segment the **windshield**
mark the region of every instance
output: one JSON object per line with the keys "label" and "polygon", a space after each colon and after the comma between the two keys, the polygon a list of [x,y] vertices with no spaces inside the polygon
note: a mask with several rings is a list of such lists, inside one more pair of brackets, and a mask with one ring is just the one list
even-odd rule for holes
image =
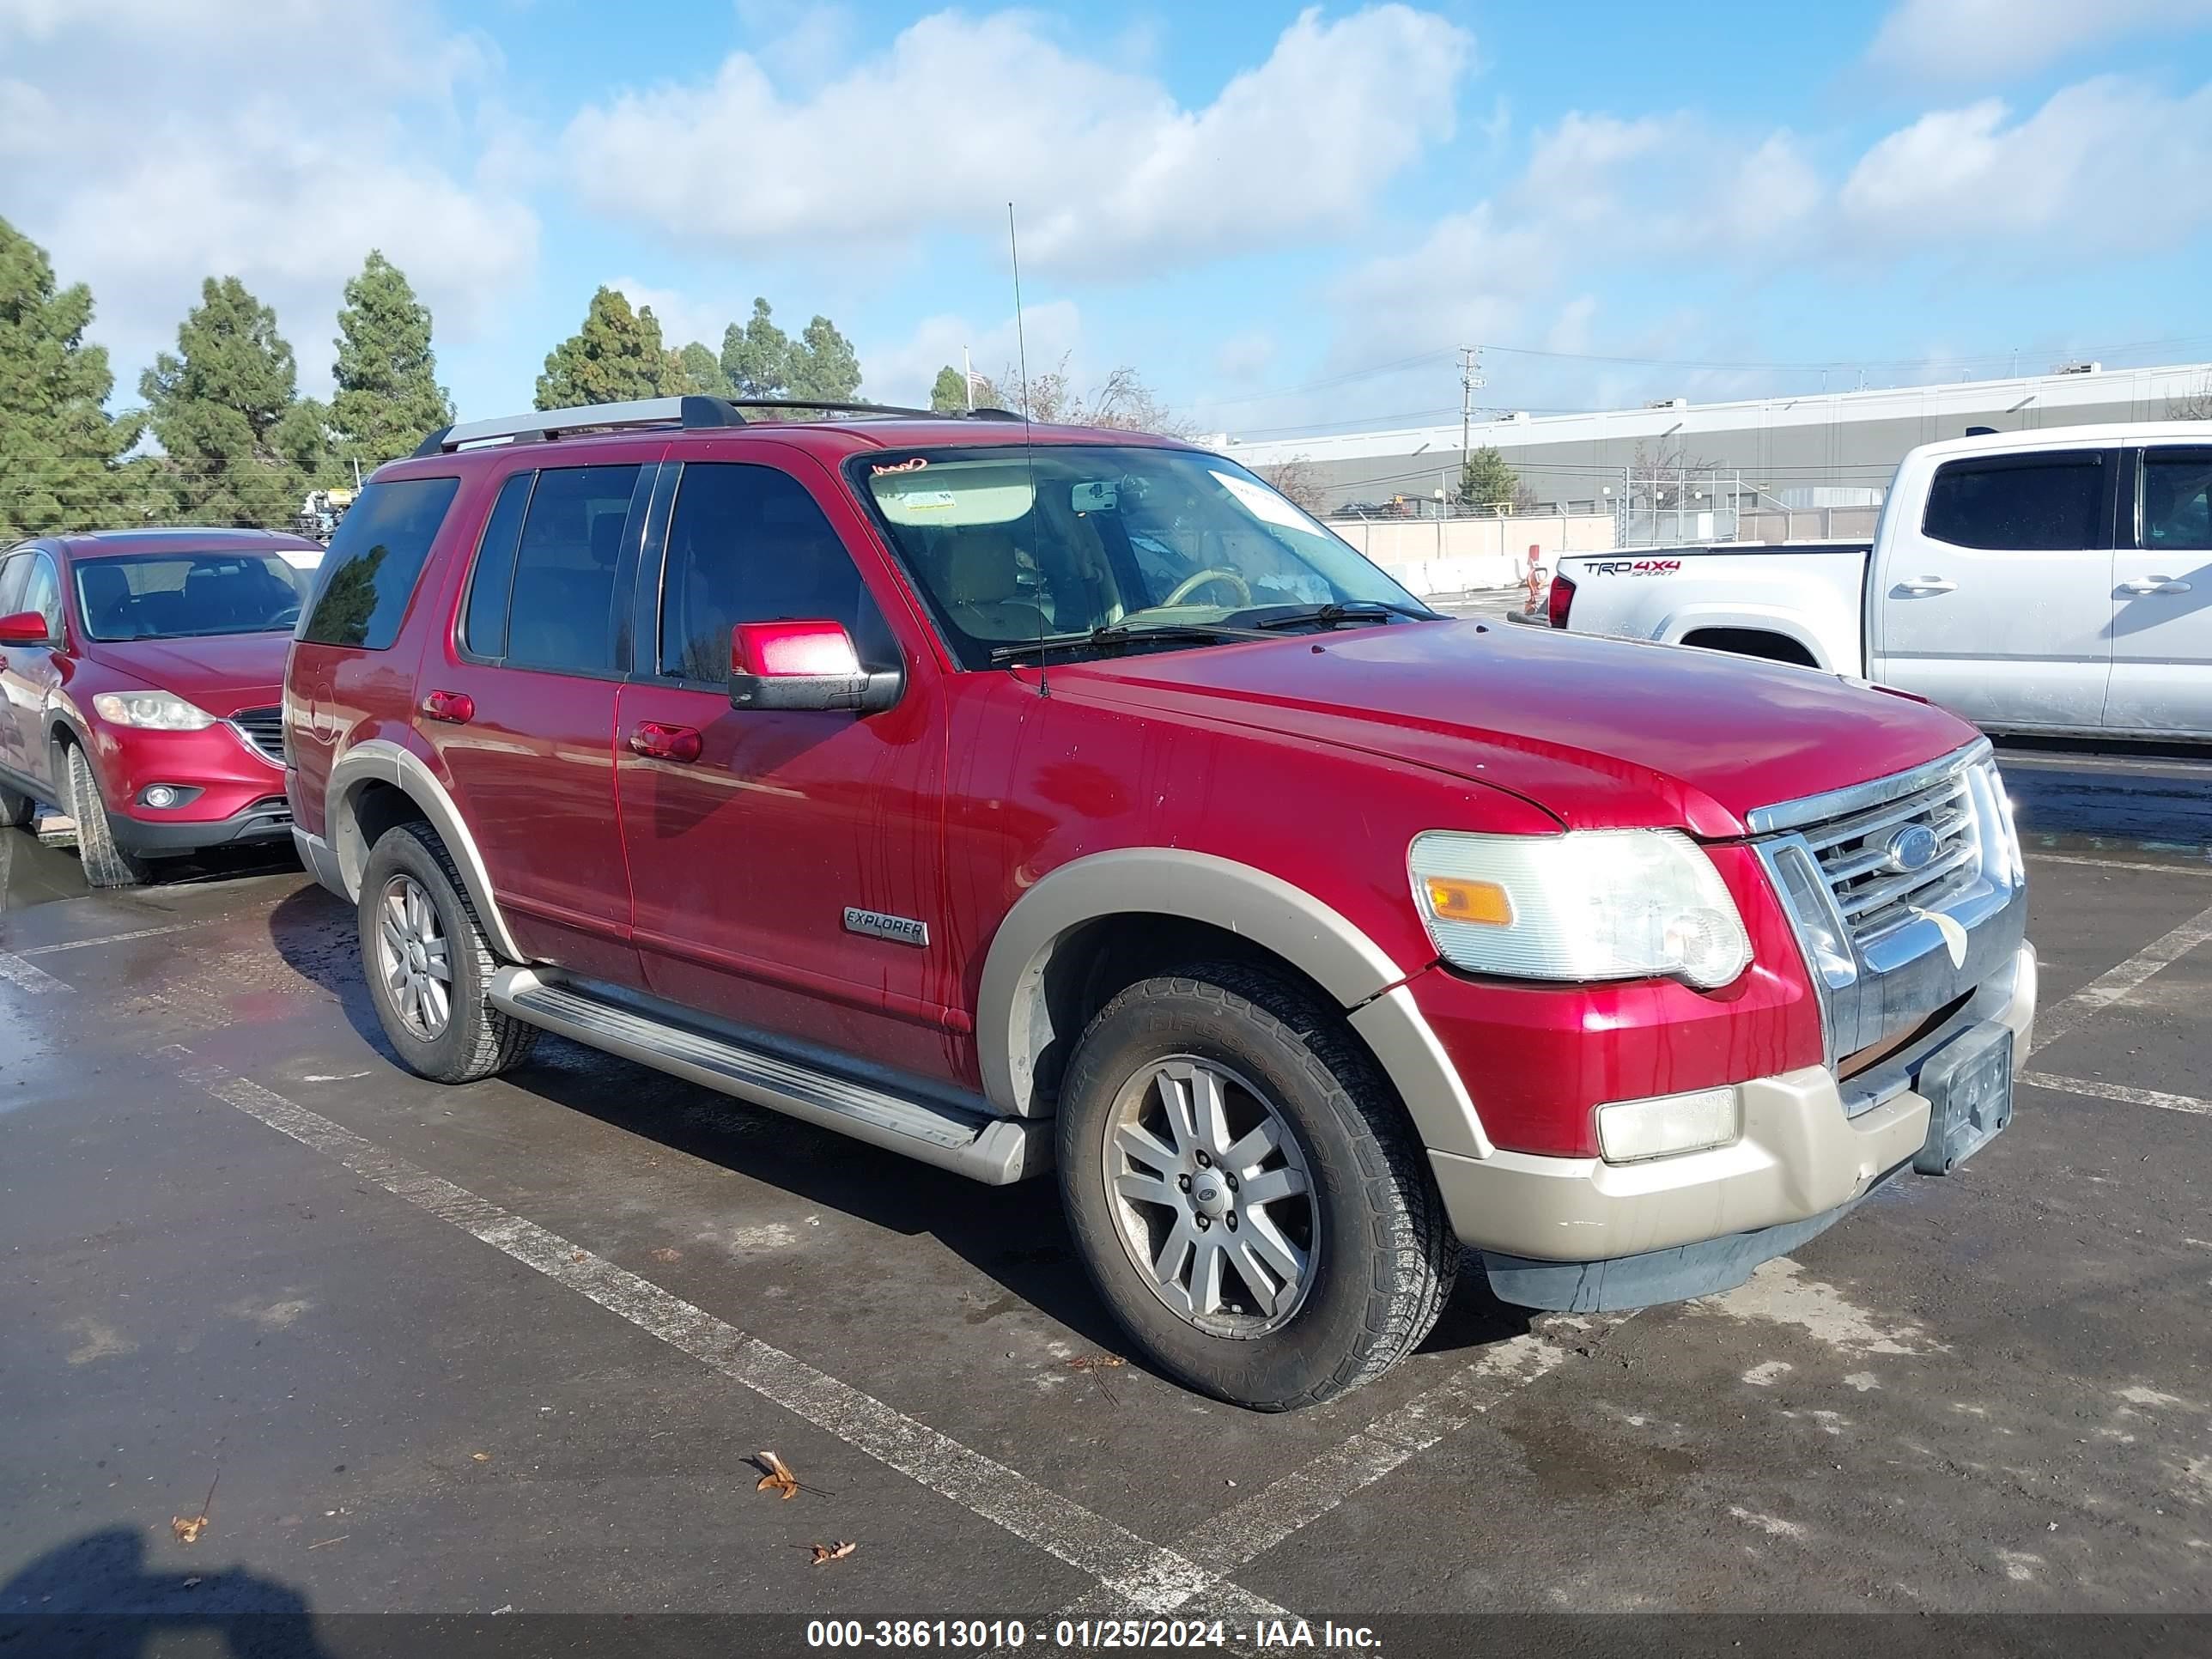
{"label": "windshield", "polygon": [[289,630],[296,622],[314,564],[305,549],[280,554],[189,553],[112,556],[78,562],[74,571],[77,602],[87,635],[100,641],[181,638]]}
{"label": "windshield", "polygon": [[1411,594],[1286,499],[1237,465],[1213,455],[1160,447],[1051,445],[1036,448],[956,449],[863,458],[853,464],[896,550],[965,666],[980,669],[1026,640],[1082,641],[1099,629],[1116,630],[1118,646],[1157,627],[1163,646],[1206,644],[1205,627],[1249,628],[1331,605],[1378,612],[1358,620],[1382,621],[1389,611],[1429,615]]}

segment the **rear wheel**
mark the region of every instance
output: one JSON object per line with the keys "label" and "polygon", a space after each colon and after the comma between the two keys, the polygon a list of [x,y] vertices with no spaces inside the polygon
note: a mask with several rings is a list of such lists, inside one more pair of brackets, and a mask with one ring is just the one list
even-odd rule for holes
{"label": "rear wheel", "polygon": [[357,913],[363,963],[380,1024],[403,1064],[420,1075],[440,1082],[466,1083],[496,1074],[521,1061],[534,1044],[538,1030],[492,1005],[486,994],[497,962],[450,854],[434,832],[422,823],[403,823],[386,831],[372,849],[363,873]]}
{"label": "rear wheel", "polygon": [[66,745],[65,769],[70,814],[75,823],[81,861],[88,883],[94,888],[114,889],[137,885],[148,879],[151,868],[149,861],[126,850],[116,842],[94,773],[83,750],[74,744]]}
{"label": "rear wheel", "polygon": [[31,824],[36,805],[30,797],[0,785],[0,829],[24,828]]}
{"label": "rear wheel", "polygon": [[1239,964],[1214,963],[1139,983],[1119,994],[1091,1022],[1073,1057],[1058,1108],[1058,1155],[1063,1198],[1079,1249],[1099,1292],[1150,1358],[1184,1383],[1243,1406],[1277,1411],[1318,1402],[1385,1372],[1429,1333],[1449,1297],[1459,1255],[1421,1151],[1387,1081],[1334,1011],[1282,979]]}

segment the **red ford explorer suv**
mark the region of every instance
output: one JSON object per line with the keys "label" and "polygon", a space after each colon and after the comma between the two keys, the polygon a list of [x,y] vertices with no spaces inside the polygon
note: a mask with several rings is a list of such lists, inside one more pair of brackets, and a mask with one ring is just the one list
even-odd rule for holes
{"label": "red ford explorer suv", "polygon": [[305,584],[324,553],[312,540],[254,531],[179,528],[80,535],[27,543],[0,553],[0,828],[27,824],[37,800],[59,805],[76,820],[84,872],[93,886],[116,887],[144,880],[154,860],[218,846],[285,840],[292,823],[283,789],[279,690],[290,633],[299,619]]}
{"label": "red ford explorer suv", "polygon": [[1719,1290],[1822,1231],[1901,1171],[1945,1174],[2004,1127],[2036,998],[2020,848],[1987,743],[1925,702],[1796,667],[1442,618],[1233,460],[1148,436],[890,413],[803,420],[690,398],[455,426],[375,475],[339,529],[286,677],[295,832],[309,867],[356,905],[366,975],[391,1044],[422,1075],[459,1083],[501,1072],[547,1030],[991,1184],[1056,1171],[1069,1229],[1099,1291],[1151,1362],[1194,1387],[1261,1409],[1310,1404],[1380,1374],[1424,1338],[1469,1246],[1499,1296],[1538,1309],[1624,1308]]}

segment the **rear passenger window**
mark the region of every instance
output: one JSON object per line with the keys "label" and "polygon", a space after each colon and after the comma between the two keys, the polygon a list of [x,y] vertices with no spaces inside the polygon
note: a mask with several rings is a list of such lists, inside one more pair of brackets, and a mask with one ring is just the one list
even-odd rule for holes
{"label": "rear passenger window", "polygon": [[626,600],[617,582],[624,533],[641,467],[624,465],[545,470],[537,475],[514,559],[504,657],[508,665],[605,675],[618,670],[617,650]]}
{"label": "rear passenger window", "polygon": [[1949,462],[1940,466],[1932,483],[1922,528],[1929,538],[1964,547],[2000,550],[2055,550],[2100,549],[2106,544],[2098,520],[2104,497],[2103,456],[2100,452]]}
{"label": "rear passenger window", "polygon": [[896,646],[840,538],[805,488],[779,468],[752,465],[693,462],[682,473],[670,526],[659,625],[659,672],[689,680],[723,683],[729,674],[732,630],[738,623],[782,620],[835,620],[849,629],[863,663],[875,668],[896,665]]}
{"label": "rear passenger window", "polygon": [[382,650],[392,646],[429,550],[459,484],[456,477],[422,477],[369,483],[344,515],[323,562],[321,583],[313,604],[304,614],[296,636],[303,641]]}
{"label": "rear passenger window", "polygon": [[494,660],[505,657],[507,647],[507,610],[520,531],[537,474],[526,471],[509,477],[502,486],[481,540],[471,582],[463,630],[463,645],[471,655]]}
{"label": "rear passenger window", "polygon": [[2212,447],[2147,451],[2143,470],[2142,538],[2146,548],[2191,551],[2212,550]]}

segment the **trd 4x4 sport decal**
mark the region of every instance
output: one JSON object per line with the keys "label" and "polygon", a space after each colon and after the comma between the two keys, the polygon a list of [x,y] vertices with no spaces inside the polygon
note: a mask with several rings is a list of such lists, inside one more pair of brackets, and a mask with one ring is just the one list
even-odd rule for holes
{"label": "trd 4x4 sport decal", "polygon": [[1613,560],[1595,562],[1586,568],[1594,574],[1627,574],[1632,576],[1660,575],[1680,573],[1683,562],[1679,559],[1643,559],[1635,561]]}

